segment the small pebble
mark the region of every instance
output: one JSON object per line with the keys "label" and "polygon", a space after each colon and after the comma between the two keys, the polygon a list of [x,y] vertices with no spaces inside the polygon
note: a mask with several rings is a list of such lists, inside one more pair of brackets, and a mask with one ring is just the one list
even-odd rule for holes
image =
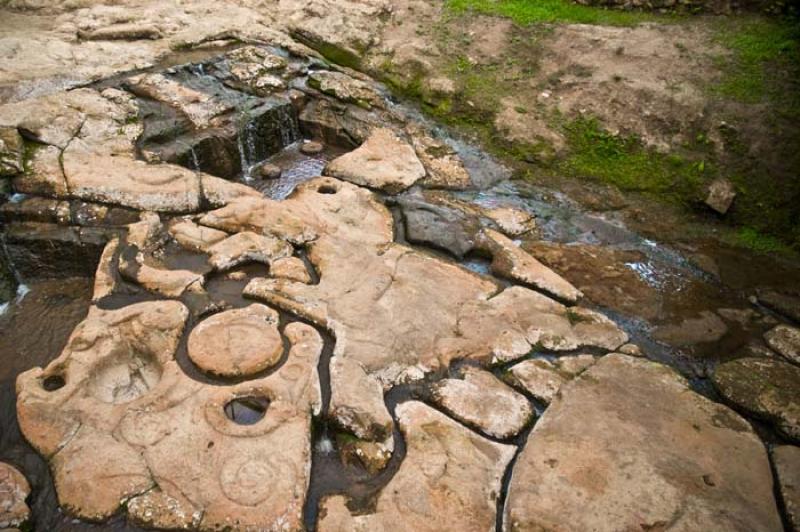
{"label": "small pebble", "polygon": [[306,141],[301,145],[300,149],[301,153],[308,155],[314,155],[318,154],[322,152],[324,148],[323,144],[321,142],[313,141]]}
{"label": "small pebble", "polygon": [[630,343],[622,346],[616,351],[631,356],[642,357],[643,354],[639,346],[635,344]]}
{"label": "small pebble", "polygon": [[281,167],[270,163],[264,163],[258,170],[260,177],[264,179],[276,179],[280,177],[282,173]]}

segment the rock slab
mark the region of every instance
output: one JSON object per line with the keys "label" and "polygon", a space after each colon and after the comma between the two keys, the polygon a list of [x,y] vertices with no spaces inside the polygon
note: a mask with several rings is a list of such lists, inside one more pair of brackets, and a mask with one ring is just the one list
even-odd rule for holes
{"label": "rock slab", "polygon": [[627,530],[781,530],[782,524],[772,493],[772,475],[764,446],[747,422],[728,408],[712,402],[691,391],[687,382],[666,366],[619,354],[607,355],[565,387],[537,423],[515,465],[506,502],[504,525],[506,531],[553,530],[591,530],[597,532]]}
{"label": "rock slab", "polygon": [[787,437],[795,441],[800,441],[800,368],[794,365],[775,358],[753,358],[747,357],[724,363],[717,367],[712,379],[715,388],[726,400],[749,413],[771,422]]}
{"label": "rock slab", "polygon": [[406,455],[398,472],[381,492],[373,512],[365,515],[355,515],[347,508],[345,497],[336,496],[323,500],[319,525],[320,532],[391,530],[437,531],[446,530],[485,532],[495,527],[496,502],[503,474],[516,449],[512,446],[491,442],[420,402],[412,401],[399,405],[396,410],[407,445]]}
{"label": "rock slab", "polygon": [[527,399],[497,379],[489,372],[472,367],[464,369],[463,379],[445,379],[437,383],[433,389],[433,398],[436,403],[465,424],[476,427],[483,432],[496,438],[503,439],[512,437],[519,433],[533,416],[533,411]]}
{"label": "rock slab", "polygon": [[360,185],[383,190],[391,194],[396,194],[408,188],[425,176],[425,170],[411,146],[404,142],[390,129],[383,128],[375,130],[359,148],[336,159],[326,166],[324,174]]}

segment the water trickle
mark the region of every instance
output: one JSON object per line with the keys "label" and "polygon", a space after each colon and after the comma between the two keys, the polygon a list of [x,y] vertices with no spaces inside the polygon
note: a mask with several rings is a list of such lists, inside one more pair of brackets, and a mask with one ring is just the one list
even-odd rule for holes
{"label": "water trickle", "polygon": [[243,178],[246,181],[252,181],[252,171],[255,165],[256,159],[256,143],[255,126],[248,113],[242,113],[240,120],[240,127],[237,139]]}

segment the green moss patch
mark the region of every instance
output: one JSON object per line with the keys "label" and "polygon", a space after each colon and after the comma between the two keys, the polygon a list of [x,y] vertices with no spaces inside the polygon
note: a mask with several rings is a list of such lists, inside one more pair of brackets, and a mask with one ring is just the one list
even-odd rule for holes
{"label": "green moss patch", "polygon": [[670,22],[679,19],[674,15],[662,15],[640,12],[614,10],[580,5],[568,0],[447,0],[446,5],[451,11],[460,14],[469,12],[506,17],[521,25],[527,25],[537,23],[576,23],[623,26],[630,26],[645,22]]}

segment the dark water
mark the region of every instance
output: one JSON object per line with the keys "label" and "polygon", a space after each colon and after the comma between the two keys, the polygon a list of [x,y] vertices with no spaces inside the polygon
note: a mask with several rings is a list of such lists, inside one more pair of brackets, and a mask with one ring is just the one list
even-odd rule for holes
{"label": "dark water", "polygon": [[87,314],[91,298],[92,280],[77,278],[30,282],[25,296],[12,303],[0,317],[0,419],[0,460],[16,466],[27,478],[32,488],[29,504],[32,516],[31,525],[36,531],[137,530],[119,519],[100,525],[79,522],[62,513],[58,507],[57,498],[47,464],[25,441],[19,430],[16,417],[15,379],[17,375],[33,367],[44,366],[59,355],[73,329]]}

